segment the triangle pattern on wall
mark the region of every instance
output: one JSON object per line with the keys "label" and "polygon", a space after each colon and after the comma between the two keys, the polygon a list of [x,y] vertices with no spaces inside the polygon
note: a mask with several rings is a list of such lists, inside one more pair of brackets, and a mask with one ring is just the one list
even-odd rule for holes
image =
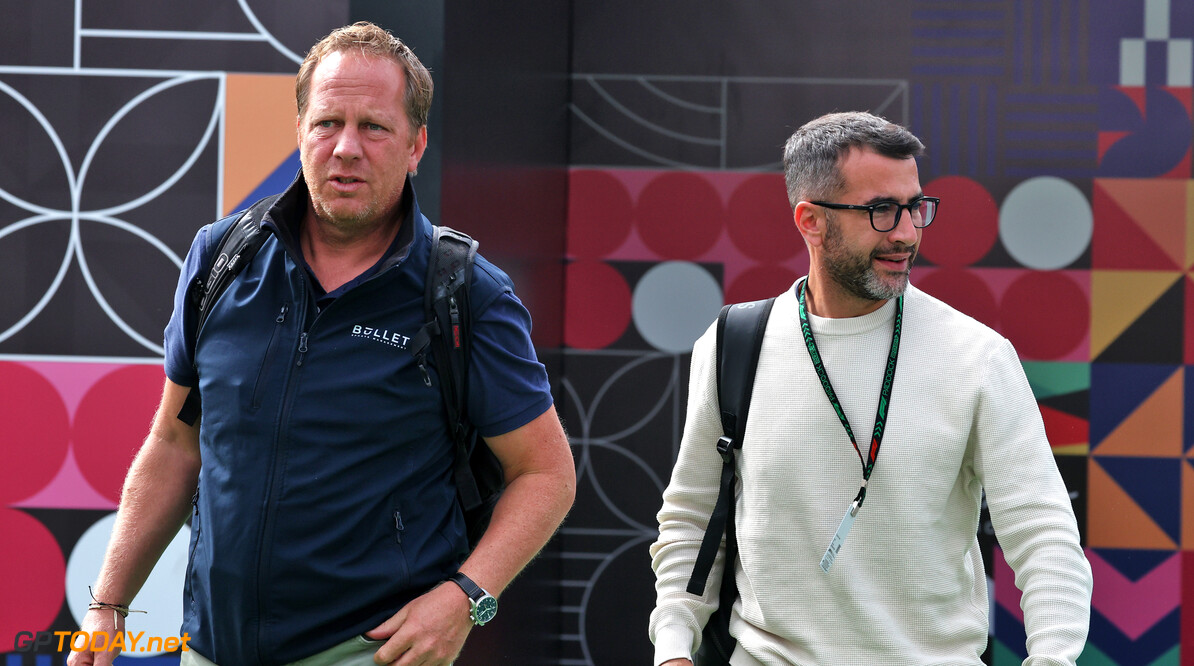
{"label": "triangle pattern on wall", "polygon": [[[1165,276],[1165,290],[1108,342],[1094,358],[1099,362],[1132,363],[1180,363],[1184,355],[1183,330],[1184,291],[1180,273],[1156,273],[1150,275]],[[1092,307],[1093,328],[1097,328],[1100,321],[1100,315],[1104,314],[1109,303],[1105,303],[1097,315]],[[1158,281],[1151,284],[1155,287],[1162,284]],[[1098,271],[1093,278],[1098,278]]]}
{"label": "triangle pattern on wall", "polygon": [[1097,358],[1142,315],[1180,278],[1180,273],[1168,272],[1115,271],[1093,270],[1091,276],[1092,293],[1091,298],[1091,357]]}
{"label": "triangle pattern on wall", "polygon": [[[1185,181],[1153,179],[1102,179],[1094,181],[1093,194],[1094,230],[1092,240],[1092,267],[1103,269],[1180,270],[1184,262],[1184,225],[1179,222],[1185,218],[1186,190]],[[1158,209],[1172,213],[1158,214]]]}
{"label": "triangle pattern on wall", "polygon": [[1088,521],[1087,538],[1091,547],[1110,548],[1177,549],[1177,544],[1153,518],[1104,468],[1102,459],[1093,457],[1089,460],[1088,493],[1088,515],[1099,516],[1098,520]]}
{"label": "triangle pattern on wall", "polygon": [[1097,455],[1106,456],[1180,457],[1182,453],[1182,421],[1184,372],[1179,367],[1160,387],[1142,402],[1109,434],[1096,444],[1094,451]]}

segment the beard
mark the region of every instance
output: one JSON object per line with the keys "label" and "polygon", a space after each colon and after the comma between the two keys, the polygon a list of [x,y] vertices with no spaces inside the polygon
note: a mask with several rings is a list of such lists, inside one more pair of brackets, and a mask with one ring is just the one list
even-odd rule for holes
{"label": "beard", "polygon": [[[829,277],[849,294],[868,301],[883,301],[898,297],[903,294],[908,284],[911,268],[916,256],[917,248],[899,244],[877,248],[866,255],[852,253],[845,243],[842,232],[837,222],[827,216],[827,228],[824,243],[824,259]],[[897,274],[880,275],[874,268],[874,261],[878,255],[908,251],[912,252],[906,270]]]}
{"label": "beard", "polygon": [[320,183],[319,174],[309,173],[305,164],[303,170],[304,178],[308,184],[309,197],[316,216],[322,222],[349,235],[373,228],[386,216],[395,214],[401,196],[402,188],[398,189],[397,193],[386,193],[370,192],[371,198],[364,200],[358,197],[341,197],[334,193],[328,194],[321,191],[319,187],[311,187],[311,183]]}

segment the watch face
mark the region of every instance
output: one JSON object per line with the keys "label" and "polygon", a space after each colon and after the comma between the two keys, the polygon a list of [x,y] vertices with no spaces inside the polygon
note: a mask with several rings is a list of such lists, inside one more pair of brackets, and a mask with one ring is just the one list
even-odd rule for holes
{"label": "watch face", "polygon": [[478,625],[482,625],[493,619],[497,612],[498,602],[494,597],[487,595],[477,602],[474,608],[474,622]]}

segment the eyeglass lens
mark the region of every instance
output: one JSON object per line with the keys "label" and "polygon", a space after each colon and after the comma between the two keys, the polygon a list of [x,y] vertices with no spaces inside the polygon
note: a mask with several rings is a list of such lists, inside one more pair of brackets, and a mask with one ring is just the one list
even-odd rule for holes
{"label": "eyeglass lens", "polygon": [[918,228],[928,226],[932,221],[935,215],[936,205],[931,199],[923,199],[906,205],[892,204],[881,204],[871,209],[872,225],[875,229],[882,232],[894,229],[901,218],[904,208],[907,208],[912,216],[913,225]]}

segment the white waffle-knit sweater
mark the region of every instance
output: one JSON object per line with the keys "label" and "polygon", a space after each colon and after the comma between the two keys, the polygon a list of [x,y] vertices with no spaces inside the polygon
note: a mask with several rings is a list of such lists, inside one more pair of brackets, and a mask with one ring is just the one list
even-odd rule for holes
{"label": "white waffle-knit sweater", "polygon": [[[984,488],[999,543],[1021,589],[1029,665],[1074,664],[1087,637],[1092,581],[1068,495],[1051,454],[1038,408],[1012,344],[990,329],[911,286],[905,292],[903,332],[885,434],[862,509],[831,570],[823,573],[818,564],[861,483],[862,466],[819,382],[800,333],[794,288],[777,298],[765,335],[739,466],[735,519],[740,551],[735,572],[739,596],[730,622],[739,644],[732,664],[827,666],[905,664],[910,666],[979,664],[989,633],[987,588],[976,532]],[[657,604],[649,623],[657,663],[690,655],[700,640],[701,629],[716,606],[722,568],[720,551],[702,599],[684,591],[717,493],[721,462],[714,446],[721,433],[715,388],[713,327],[694,345],[687,418],[679,455],[659,513],[660,537],[650,550],[657,579]],[[865,455],[873,426],[895,312],[894,300],[870,314],[842,320],[810,316],[813,334],[833,386]]]}

